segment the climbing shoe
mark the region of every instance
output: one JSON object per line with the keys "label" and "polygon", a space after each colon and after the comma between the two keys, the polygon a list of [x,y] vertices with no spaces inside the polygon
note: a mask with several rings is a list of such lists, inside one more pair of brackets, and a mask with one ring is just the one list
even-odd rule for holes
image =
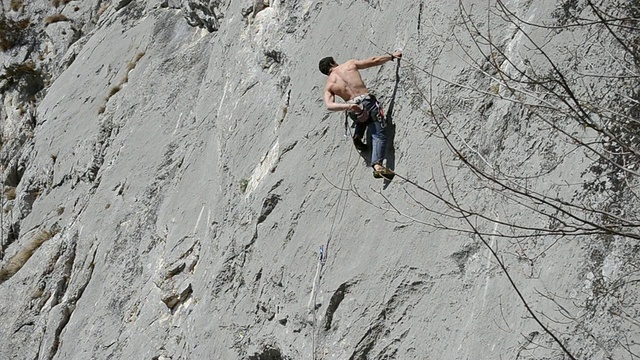
{"label": "climbing shoe", "polygon": [[373,170],[373,177],[376,178],[383,178],[390,181],[394,178],[395,174],[393,171],[385,167],[384,167],[379,170]]}

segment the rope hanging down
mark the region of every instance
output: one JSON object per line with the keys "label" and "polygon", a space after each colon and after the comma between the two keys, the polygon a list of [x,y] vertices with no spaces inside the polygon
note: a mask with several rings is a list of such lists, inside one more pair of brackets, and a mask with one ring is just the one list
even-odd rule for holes
{"label": "rope hanging down", "polygon": [[[319,247],[318,257],[318,261],[312,287],[312,291],[308,306],[312,312],[312,356],[313,360],[316,359],[316,345],[317,323],[317,297],[322,279],[323,272],[328,256],[329,247],[332,240],[338,214],[339,206],[343,197],[341,193],[333,207],[335,210],[327,242]],[[347,163],[345,168],[341,186],[344,187],[351,162],[351,153],[350,151]],[[349,193],[345,191],[344,204],[342,207],[342,213],[340,216],[340,222],[343,218]]]}

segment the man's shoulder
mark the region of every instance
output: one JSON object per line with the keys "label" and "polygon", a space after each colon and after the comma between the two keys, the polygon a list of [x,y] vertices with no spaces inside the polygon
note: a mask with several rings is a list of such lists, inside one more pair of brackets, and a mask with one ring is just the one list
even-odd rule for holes
{"label": "man's shoulder", "polygon": [[328,91],[332,93],[334,92],[333,89],[335,85],[337,82],[335,74],[330,74],[327,78],[325,84],[325,91]]}
{"label": "man's shoulder", "polygon": [[355,67],[358,60],[356,59],[350,59],[340,65],[346,68],[348,68]]}

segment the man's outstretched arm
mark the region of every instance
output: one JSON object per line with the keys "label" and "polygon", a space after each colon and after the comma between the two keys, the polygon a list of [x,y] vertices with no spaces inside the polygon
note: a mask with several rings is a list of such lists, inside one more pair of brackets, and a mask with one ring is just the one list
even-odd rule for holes
{"label": "man's outstretched arm", "polygon": [[367,59],[361,60],[354,60],[357,69],[364,69],[376,66],[379,66],[383,64],[396,58],[402,58],[402,52],[395,52],[392,54],[387,54],[380,56],[375,56]]}

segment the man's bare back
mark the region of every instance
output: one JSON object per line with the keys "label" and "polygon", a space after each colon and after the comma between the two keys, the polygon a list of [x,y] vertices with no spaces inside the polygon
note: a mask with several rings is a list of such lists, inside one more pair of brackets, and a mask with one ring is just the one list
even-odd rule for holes
{"label": "man's bare back", "polygon": [[327,81],[327,88],[330,93],[341,97],[344,101],[348,101],[357,96],[369,93],[362,79],[354,60],[350,60],[333,68]]}
{"label": "man's bare back", "polygon": [[364,83],[358,70],[381,65],[395,58],[402,58],[402,52],[397,52],[388,55],[377,56],[362,60],[350,60],[342,64],[334,63],[328,70],[328,78],[325,86],[324,97],[325,104],[328,110],[333,111],[342,111],[346,110],[351,111],[358,112],[362,110],[357,104],[343,104],[334,102],[336,94],[346,102],[357,96],[367,94],[368,90]]}

